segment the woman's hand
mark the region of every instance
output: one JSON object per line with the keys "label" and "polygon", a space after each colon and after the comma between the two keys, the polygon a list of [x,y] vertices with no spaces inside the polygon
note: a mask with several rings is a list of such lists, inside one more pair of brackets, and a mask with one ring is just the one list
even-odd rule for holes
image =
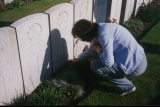
{"label": "woman's hand", "polygon": [[101,45],[95,45],[94,47],[93,45],[93,51],[94,49],[97,53],[102,49]]}

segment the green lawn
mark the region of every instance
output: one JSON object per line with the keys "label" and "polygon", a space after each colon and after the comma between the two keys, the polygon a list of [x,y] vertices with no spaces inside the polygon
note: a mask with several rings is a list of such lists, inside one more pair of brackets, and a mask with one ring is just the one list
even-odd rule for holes
{"label": "green lawn", "polygon": [[8,26],[19,19],[32,14],[39,13],[43,13],[48,9],[53,6],[61,3],[66,3],[70,1],[71,0],[41,0],[36,2],[35,2],[32,4],[31,4],[24,6],[16,8],[15,8],[12,10],[11,10],[4,12],[0,13],[0,27]]}

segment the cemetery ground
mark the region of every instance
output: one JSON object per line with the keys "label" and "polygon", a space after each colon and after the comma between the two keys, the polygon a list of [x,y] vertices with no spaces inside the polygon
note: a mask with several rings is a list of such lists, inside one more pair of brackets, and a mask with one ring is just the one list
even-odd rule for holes
{"label": "cemetery ground", "polygon": [[[135,92],[122,97],[122,96],[118,95],[114,90],[114,88],[109,82],[96,77],[90,78],[89,83],[87,79],[87,90],[81,90],[81,88],[80,87],[76,88],[75,87],[71,87],[71,85],[66,85],[66,87],[60,88],[55,88],[51,82],[53,81],[47,82],[39,86],[33,93],[29,95],[24,98],[23,97],[21,98],[13,99],[13,103],[5,105],[44,105],[46,106],[49,105],[66,105],[89,106],[98,106],[96,105],[105,106],[105,105],[112,106],[136,106],[141,105],[139,106],[146,105],[160,105],[160,77],[159,79],[160,73],[160,35],[160,19],[144,36],[140,41],[139,39],[139,43],[144,49],[147,57],[148,65],[146,70],[145,73],[140,76],[136,77],[128,77],[135,85],[137,89],[136,90]],[[16,8],[12,10],[4,12],[5,13],[0,13],[0,27],[8,26],[9,25],[15,21],[21,18],[30,14],[41,12],[43,12],[54,5],[58,4],[62,1],[67,2],[71,0],[41,0],[39,1],[34,3],[23,7]],[[98,81],[94,84],[90,84],[96,79]],[[86,91],[84,95],[79,95]],[[54,4],[53,1],[57,1]],[[77,92],[81,92],[82,93],[77,93]]]}

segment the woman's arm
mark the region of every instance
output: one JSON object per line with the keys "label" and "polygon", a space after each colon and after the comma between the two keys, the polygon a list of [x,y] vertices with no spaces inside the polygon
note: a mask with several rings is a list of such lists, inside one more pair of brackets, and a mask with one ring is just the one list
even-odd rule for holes
{"label": "woman's arm", "polygon": [[91,51],[93,47],[94,46],[99,43],[98,42],[96,39],[93,39],[88,49],[83,52],[77,59],[77,61],[81,61],[86,59],[90,54],[91,56]]}

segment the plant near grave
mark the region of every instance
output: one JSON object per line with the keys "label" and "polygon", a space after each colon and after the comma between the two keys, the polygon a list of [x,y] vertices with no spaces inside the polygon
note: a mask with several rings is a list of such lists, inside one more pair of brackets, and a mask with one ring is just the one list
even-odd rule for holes
{"label": "plant near grave", "polygon": [[12,9],[18,7],[19,7],[25,4],[26,3],[22,0],[15,0],[10,3],[7,3],[6,6],[7,9]]}
{"label": "plant near grave", "polygon": [[79,99],[78,98],[83,96],[84,92],[83,88],[80,86],[71,84],[65,83],[66,84],[61,87],[56,87],[55,93],[58,93],[56,95],[59,100],[60,101],[57,103],[55,104],[60,105],[67,105],[75,100]]}
{"label": "plant near grave", "polygon": [[160,0],[152,0],[152,2],[150,4],[151,6],[156,8],[156,14],[157,12],[156,18],[160,18]]}
{"label": "plant near grave", "polygon": [[18,97],[14,99],[12,99],[12,102],[8,103],[3,103],[7,106],[24,105],[41,106],[43,105],[46,106],[56,105],[54,106],[61,105],[66,105],[68,104],[77,98],[81,96],[77,95],[82,93],[77,93],[81,90],[84,91],[80,88],[82,87],[75,86],[77,85],[72,85],[65,82],[65,84],[64,84],[60,87],[58,87],[54,86],[54,85],[51,80],[46,81],[48,82],[43,83],[39,86],[32,92],[32,94],[27,95],[25,98],[21,96],[22,97]]}
{"label": "plant near grave", "polygon": [[152,22],[160,16],[160,1],[156,0],[153,0],[150,4],[149,2],[147,6],[145,3],[142,3],[137,12],[136,17],[137,18],[141,20],[146,23],[151,23]]}
{"label": "plant near grave", "polygon": [[35,1],[39,1],[37,0],[14,0],[10,3],[7,3],[5,7],[5,8],[10,9],[16,8],[22,6],[26,4],[29,4]]}
{"label": "plant near grave", "polygon": [[132,18],[130,19],[126,21],[125,20],[124,26],[127,26],[125,27],[130,28],[137,32],[142,32],[144,29],[144,24],[141,20],[134,18],[135,19]]}

